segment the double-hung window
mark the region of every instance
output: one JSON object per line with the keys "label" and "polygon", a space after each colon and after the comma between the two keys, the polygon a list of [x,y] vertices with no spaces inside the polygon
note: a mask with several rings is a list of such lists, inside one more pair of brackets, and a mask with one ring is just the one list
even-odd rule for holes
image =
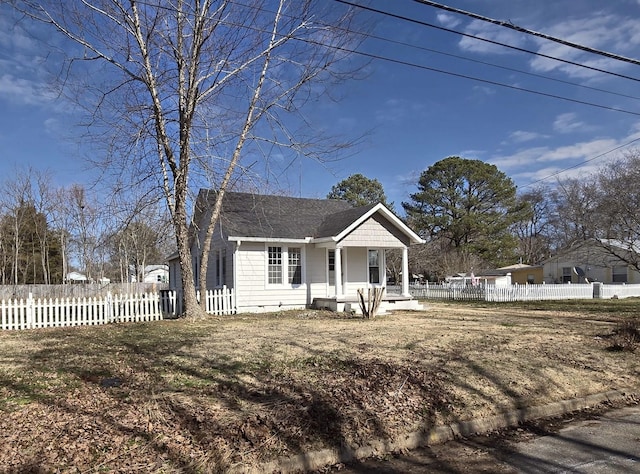
{"label": "double-hung window", "polygon": [[302,249],[299,247],[268,246],[267,255],[267,280],[269,285],[281,285],[285,284],[294,285],[302,285]]}
{"label": "double-hung window", "polygon": [[292,285],[300,285],[302,282],[302,267],[301,248],[297,247],[288,247],[288,283]]}
{"label": "double-hung window", "polygon": [[268,284],[282,284],[282,247],[276,247],[268,246]]}

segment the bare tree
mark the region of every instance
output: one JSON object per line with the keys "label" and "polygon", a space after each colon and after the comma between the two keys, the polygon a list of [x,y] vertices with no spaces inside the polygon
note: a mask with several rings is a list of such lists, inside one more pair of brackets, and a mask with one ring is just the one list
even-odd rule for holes
{"label": "bare tree", "polygon": [[[281,0],[267,3],[255,0],[240,2],[225,0],[144,0],[85,0],[81,2],[13,0],[16,7],[30,18],[48,24],[72,42],[80,53],[68,58],[63,78],[69,91],[72,77],[81,87],[75,88],[78,103],[82,103],[90,113],[88,125],[95,131],[118,139],[110,141],[109,159],[102,162],[111,172],[121,170],[119,182],[142,187],[161,189],[171,214],[182,272],[186,315],[199,316],[191,252],[188,209],[194,196],[191,186],[201,175],[213,176],[217,199],[205,228],[197,230],[200,241],[200,281],[205,282],[212,231],[219,216],[225,191],[247,169],[241,162],[248,142],[253,143],[252,153],[267,148],[294,150],[296,156],[331,156],[344,145],[336,142],[331,148],[319,133],[309,134],[305,117],[298,114],[305,102],[325,92],[324,88],[336,80],[351,76],[355,66],[346,63],[346,45],[352,46],[353,39],[348,30],[352,14],[323,2]],[[93,105],[87,99],[94,93]]]}
{"label": "bare tree", "polygon": [[33,226],[32,211],[33,207],[29,197],[31,185],[28,175],[16,171],[15,179],[3,182],[2,198],[0,202],[3,218],[3,237],[6,254],[7,264],[10,270],[7,283],[16,285],[20,283],[25,282],[29,256],[25,248],[26,244],[25,240],[27,233],[31,235]]}
{"label": "bare tree", "polygon": [[535,265],[541,262],[548,257],[550,248],[549,234],[551,230],[550,218],[551,216],[551,191],[546,187],[540,187],[519,195],[519,199],[526,210],[523,213],[522,219],[517,222],[512,226],[512,230],[518,239],[519,245],[518,253],[524,263]]}
{"label": "bare tree", "polygon": [[96,272],[97,268],[99,248],[101,241],[101,228],[99,216],[99,206],[82,185],[73,185],[65,191],[65,211],[69,219],[69,239],[70,251],[74,254],[80,270],[84,272],[85,276],[90,280],[98,276]]}
{"label": "bare tree", "polygon": [[551,194],[552,206],[550,216],[552,226],[551,237],[554,249],[562,248],[576,242],[598,237],[599,231],[598,218],[595,213],[598,207],[599,193],[597,181],[593,175],[583,179],[569,179],[559,183]]}
{"label": "bare tree", "polygon": [[603,237],[599,241],[605,250],[611,255],[640,271],[640,151],[636,150],[627,153],[621,158],[603,167],[597,176],[598,182],[598,195],[596,212],[597,222],[600,228],[598,234]]}
{"label": "bare tree", "polygon": [[565,244],[590,239],[599,244],[605,254],[627,264],[640,271],[640,194],[640,152],[636,150],[629,152],[603,167],[597,172],[582,180],[575,179],[564,182],[557,189],[555,198],[557,213],[554,219],[554,224],[559,232],[565,236]]}

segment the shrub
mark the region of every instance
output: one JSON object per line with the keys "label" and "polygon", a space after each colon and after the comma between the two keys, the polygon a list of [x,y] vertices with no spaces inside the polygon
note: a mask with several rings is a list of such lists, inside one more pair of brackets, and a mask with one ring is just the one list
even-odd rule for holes
{"label": "shrub", "polygon": [[633,352],[640,341],[640,319],[637,317],[633,317],[625,319],[617,324],[611,336],[612,344],[609,349],[613,351],[624,351]]}

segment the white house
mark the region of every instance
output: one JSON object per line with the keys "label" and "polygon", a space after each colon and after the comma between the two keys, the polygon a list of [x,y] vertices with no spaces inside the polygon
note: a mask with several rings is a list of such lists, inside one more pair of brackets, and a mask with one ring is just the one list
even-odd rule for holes
{"label": "white house", "polygon": [[165,264],[161,264],[159,265],[149,265],[145,266],[144,271],[144,283],[168,283],[169,279],[169,266]]}
{"label": "white house", "polygon": [[[385,260],[385,249],[402,249],[402,294],[386,294],[380,310],[421,308],[409,293],[408,247],[423,240],[382,204],[354,207],[341,200],[313,199],[231,192],[225,194],[220,219],[216,225],[211,250],[206,283],[207,289],[225,286],[235,289],[238,312],[251,312],[310,307],[319,307],[340,311],[357,310],[357,290],[385,286],[386,279]],[[216,195],[215,191],[201,190],[197,199],[194,223],[191,246],[195,250],[203,240],[203,235]],[[170,287],[180,290],[181,282],[179,261],[176,254],[169,258]],[[194,262],[195,275],[198,275],[199,261]]]}
{"label": "white house", "polygon": [[615,255],[619,255],[628,261],[638,260],[638,250],[618,241],[607,239],[591,239],[579,242],[564,249],[544,262],[543,267],[544,279],[545,283],[573,283],[600,282],[608,284],[615,283],[640,283],[640,273],[631,266],[624,260]]}
{"label": "white house", "polygon": [[87,278],[84,274],[77,272],[73,271],[68,273],[67,274],[65,280],[70,283],[85,283],[89,280]]}

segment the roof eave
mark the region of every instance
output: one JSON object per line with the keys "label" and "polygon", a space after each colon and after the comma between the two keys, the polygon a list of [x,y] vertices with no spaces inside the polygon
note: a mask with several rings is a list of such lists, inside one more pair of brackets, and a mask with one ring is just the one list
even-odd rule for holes
{"label": "roof eave", "polygon": [[352,223],[339,234],[331,238],[337,241],[341,240],[370,217],[377,212],[380,212],[408,237],[413,244],[423,244],[427,242],[420,237],[405,224],[393,213],[382,204],[380,202],[365,213]]}
{"label": "roof eave", "polygon": [[229,236],[228,239],[231,242],[258,242],[281,243],[310,243],[313,239],[310,237],[301,238],[271,237],[259,237],[233,236]]}

